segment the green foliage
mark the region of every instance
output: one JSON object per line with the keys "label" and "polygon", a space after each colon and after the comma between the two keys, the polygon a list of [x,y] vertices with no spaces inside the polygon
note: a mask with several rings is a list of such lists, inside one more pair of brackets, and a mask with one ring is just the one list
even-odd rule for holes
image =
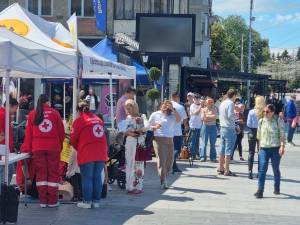
{"label": "green foliage", "polygon": [[159,90],[155,88],[151,88],[153,89],[148,90],[146,94],[147,98],[148,98],[153,101],[157,100],[159,99],[161,95]]}
{"label": "green foliage", "polygon": [[297,60],[300,60],[300,47],[298,47],[297,55],[296,56]]}
{"label": "green foliage", "polygon": [[159,68],[155,67],[151,67],[151,69],[149,71],[149,77],[151,81],[158,81],[160,79],[161,75],[161,70]]}
{"label": "green foliage", "polygon": [[300,87],[300,81],[298,80],[289,80],[288,83],[288,88],[291,89],[296,89]]}
{"label": "green foliage", "polygon": [[287,61],[291,60],[291,56],[290,56],[288,51],[286,49],[282,52],[281,57],[282,60],[287,62]]}
{"label": "green foliage", "polygon": [[[219,63],[222,69],[228,70],[239,71],[240,69],[241,43],[243,37],[244,59],[244,68],[247,68],[248,42],[249,27],[244,19],[240,16],[229,16],[225,19],[218,19],[217,22],[212,25],[212,48],[211,52],[212,60],[214,64]],[[258,66],[270,59],[269,43],[267,39],[262,39],[259,33],[253,30],[252,57],[252,65],[254,69]]]}

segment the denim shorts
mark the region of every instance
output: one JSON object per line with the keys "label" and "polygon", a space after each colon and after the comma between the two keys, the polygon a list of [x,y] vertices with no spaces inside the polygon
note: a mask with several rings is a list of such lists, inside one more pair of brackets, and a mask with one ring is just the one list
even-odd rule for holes
{"label": "denim shorts", "polygon": [[225,127],[221,127],[220,133],[221,137],[221,144],[220,155],[231,156],[234,150],[236,139],[237,138],[235,129]]}

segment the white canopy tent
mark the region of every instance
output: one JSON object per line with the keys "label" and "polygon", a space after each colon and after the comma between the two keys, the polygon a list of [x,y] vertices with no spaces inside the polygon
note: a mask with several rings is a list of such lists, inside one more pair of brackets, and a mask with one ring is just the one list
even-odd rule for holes
{"label": "white canopy tent", "polygon": [[[64,51],[70,51],[74,52],[75,50],[72,46],[72,37],[69,31],[61,24],[47,21],[29,12],[23,8],[16,2],[1,12],[0,13],[0,25],[5,26],[9,29],[13,29],[16,33],[36,42],[54,48],[60,48]],[[82,56],[83,65],[81,78],[86,79],[110,79],[110,100],[113,101],[112,92],[112,79],[134,79],[134,85],[136,85],[136,71],[135,67],[122,64],[110,61],[100,56],[91,49],[86,46],[80,41],[78,39],[78,49]],[[73,81],[73,86],[76,87],[77,83],[75,79]],[[113,109],[111,106],[111,115],[113,119]],[[74,92],[73,94],[73,99],[77,98]],[[76,100],[73,103],[73,110],[75,106]],[[73,68],[77,68],[77,66]]]}
{"label": "white canopy tent", "polygon": [[[70,72],[70,69],[77,66],[77,58],[75,54],[70,52],[70,53],[61,52],[34,42],[23,37],[19,36],[5,28],[0,28],[0,76],[5,77],[6,81],[9,81],[10,77],[35,78],[56,78],[67,77],[72,78],[76,77],[77,73],[76,71]],[[5,82],[6,109],[5,134],[5,182],[8,183],[8,175],[9,149],[9,108],[9,82]],[[68,64],[68,66],[62,66],[63,62]]]}

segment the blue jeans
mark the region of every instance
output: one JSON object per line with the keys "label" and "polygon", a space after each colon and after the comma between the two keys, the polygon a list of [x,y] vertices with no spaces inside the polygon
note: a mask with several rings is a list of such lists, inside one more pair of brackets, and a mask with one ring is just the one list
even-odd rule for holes
{"label": "blue jeans", "polygon": [[234,128],[221,127],[220,133],[221,137],[221,146],[220,155],[225,156],[231,156],[233,151],[234,151],[235,144],[237,136]]}
{"label": "blue jeans", "polygon": [[201,130],[201,142],[200,155],[200,159],[202,159],[206,160],[207,158],[207,152],[206,152],[208,140],[210,141],[210,159],[211,161],[216,160],[216,150],[215,145],[217,137],[217,129],[216,125],[203,125],[202,129]]}
{"label": "blue jeans", "polygon": [[180,154],[183,141],[183,137],[181,136],[174,136],[173,140],[174,148],[174,159],[178,159],[178,158]]}
{"label": "blue jeans", "polygon": [[98,162],[93,162],[80,165],[80,169],[82,181],[82,189],[84,202],[88,203],[95,202],[99,202],[101,198],[102,188],[103,188],[102,179],[102,172],[104,168],[105,162],[103,161],[96,161]]}
{"label": "blue jeans", "polygon": [[280,185],[280,179],[281,175],[279,167],[280,165],[281,156],[279,154],[279,147],[274,147],[276,148],[261,148],[259,152],[259,167],[260,167],[259,171],[258,186],[258,190],[263,192],[264,190],[265,181],[266,175],[268,168],[269,163],[269,159],[271,159],[272,169],[273,167],[274,179],[274,188],[279,191]]}
{"label": "blue jeans", "polygon": [[200,137],[201,129],[191,129],[190,134],[190,149],[192,156],[195,156],[197,153],[198,148],[199,150],[199,139]]}
{"label": "blue jeans", "polygon": [[288,142],[292,142],[293,140],[294,133],[296,129],[297,128],[293,128],[292,125],[292,121],[290,122],[288,122],[288,133],[287,140]]}

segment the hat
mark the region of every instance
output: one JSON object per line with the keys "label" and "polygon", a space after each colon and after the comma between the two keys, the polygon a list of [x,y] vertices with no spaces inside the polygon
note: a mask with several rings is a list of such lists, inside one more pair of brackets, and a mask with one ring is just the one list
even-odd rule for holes
{"label": "hat", "polygon": [[188,92],[187,96],[195,97],[194,96],[196,95],[194,93],[190,92]]}

